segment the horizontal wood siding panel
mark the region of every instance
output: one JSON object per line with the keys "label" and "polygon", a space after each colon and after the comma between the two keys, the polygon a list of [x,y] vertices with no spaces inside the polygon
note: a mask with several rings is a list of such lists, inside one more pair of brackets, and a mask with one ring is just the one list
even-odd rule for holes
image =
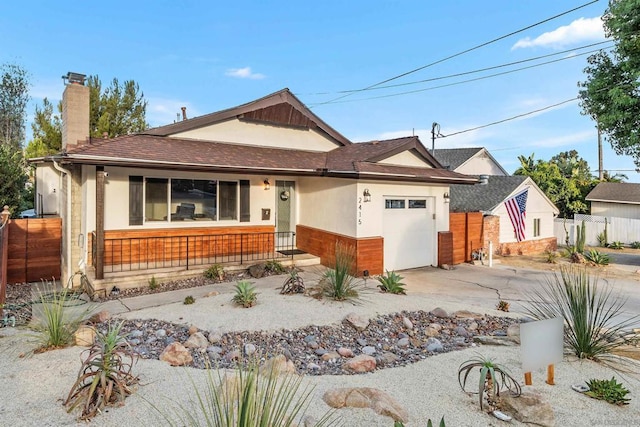
{"label": "horizontal wood siding panel", "polygon": [[7,282],[12,283],[32,282],[43,280],[56,280],[60,278],[62,223],[61,218],[39,218],[35,219],[21,219],[11,220],[7,227],[9,234],[7,272]]}
{"label": "horizontal wood siding panel", "polygon": [[466,261],[472,261],[472,252],[483,247],[483,214],[480,212],[469,212],[467,215],[467,236]]}
{"label": "horizontal wood siding panel", "polygon": [[459,264],[465,262],[466,234],[466,213],[450,213],[449,226],[449,230],[452,234],[452,264]]}
{"label": "horizontal wood siding panel", "polygon": [[376,237],[359,239],[306,226],[298,225],[296,229],[296,244],[297,248],[320,257],[322,265],[330,267],[335,266],[335,245],[339,243],[353,246],[356,250],[356,265],[357,275],[362,275],[364,270],[368,270],[370,275],[382,274],[384,262],[383,255],[383,237]]}
{"label": "horizontal wood siding panel", "polygon": [[446,264],[451,266],[453,263],[453,233],[449,231],[450,232],[438,232],[438,265],[441,266]]}

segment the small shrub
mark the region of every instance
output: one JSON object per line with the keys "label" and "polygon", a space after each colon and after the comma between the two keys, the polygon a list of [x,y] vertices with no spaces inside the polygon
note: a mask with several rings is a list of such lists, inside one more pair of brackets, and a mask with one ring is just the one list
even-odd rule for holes
{"label": "small shrub", "polygon": [[613,294],[613,289],[607,284],[601,286],[596,278],[592,278],[583,267],[560,267],[560,272],[553,275],[540,290],[534,290],[527,295],[528,303],[525,307],[525,312],[534,319],[541,320],[560,317],[565,321],[564,335],[565,343],[577,357],[591,359],[598,361],[610,355],[614,349],[630,343],[632,339],[620,337],[621,332],[634,325],[640,318],[639,314],[626,319],[620,319],[626,300],[622,294]]}
{"label": "small shrub", "polygon": [[515,397],[521,395],[521,388],[518,382],[501,366],[497,364],[491,359],[478,356],[462,363],[458,370],[458,375],[459,383],[463,391],[467,392],[466,387],[466,383],[470,373],[478,368],[480,372],[477,392],[479,396],[479,400],[480,408],[483,409],[483,398],[485,395],[491,411],[498,407],[500,391],[507,390],[511,392]]}
{"label": "small shrub", "polygon": [[276,274],[281,274],[285,272],[286,270],[282,263],[276,260],[267,260],[265,264],[265,269],[270,272]]}
{"label": "small shrub", "polygon": [[631,243],[630,242],[630,247],[633,249],[640,249],[640,243],[639,241],[635,241]]}
{"label": "small shrub", "polygon": [[509,312],[510,304],[509,302],[503,300],[499,300],[498,305],[497,303],[496,309],[501,311],[508,312]]}
{"label": "small shrub", "polygon": [[618,241],[613,241],[615,242],[611,242],[608,247],[615,250],[620,250],[624,249],[624,246],[622,242]]}
{"label": "small shrub", "polygon": [[586,260],[595,265],[602,266],[610,264],[610,258],[608,254],[602,253],[594,249],[585,252],[583,255]]}
{"label": "small shrub", "polygon": [[546,260],[547,264],[548,263],[556,264],[559,256],[558,252],[553,250],[547,249],[544,253]]}
{"label": "small shrub", "polygon": [[236,283],[235,288],[236,292],[232,300],[233,302],[246,308],[252,307],[256,303],[257,299],[257,294],[254,287],[250,282],[246,281],[240,281]]}
{"label": "small shrub", "polygon": [[150,290],[156,290],[159,286],[159,284],[156,279],[153,275],[151,279],[149,279],[148,283]]}
{"label": "small shrub", "polygon": [[324,295],[337,301],[354,300],[359,299],[359,291],[362,287],[361,281],[353,276],[355,269],[355,249],[353,246],[344,244],[337,242],[335,249],[335,267],[326,271],[319,283],[322,289]]}
{"label": "small shrub", "polygon": [[208,279],[219,281],[220,281],[224,280],[225,274],[224,268],[219,264],[213,264],[213,265],[206,269],[204,273],[204,277]]}
{"label": "small shrub", "polygon": [[189,295],[190,296],[186,296],[183,302],[183,304],[187,305],[194,304],[195,302],[195,298],[193,296]]}
{"label": "small shrub", "polygon": [[134,392],[134,387],[140,380],[132,374],[133,356],[125,337],[120,334],[123,322],[119,324],[111,324],[105,334],[97,330],[95,343],[87,350],[88,354],[82,363],[77,379],[64,403],[69,413],[80,406],[81,410],[80,420],[89,420],[102,411],[105,406],[121,406],[127,396]]}
{"label": "small shrub", "polygon": [[297,270],[293,267],[289,272],[288,278],[285,281],[280,292],[282,294],[287,294],[304,293],[305,289],[303,278],[299,275]]}
{"label": "small shrub", "polygon": [[625,405],[629,403],[630,399],[625,397],[629,392],[620,382],[619,384],[613,376],[610,380],[602,380],[592,379],[586,383],[588,384],[590,390],[584,393],[591,397],[609,402],[609,403],[617,405]]}
{"label": "small shrub", "polygon": [[404,288],[406,285],[400,281],[402,281],[403,277],[393,271],[389,273],[388,269],[386,275],[380,275],[377,279],[380,283],[378,286],[381,290],[383,292],[395,294],[407,294]]}

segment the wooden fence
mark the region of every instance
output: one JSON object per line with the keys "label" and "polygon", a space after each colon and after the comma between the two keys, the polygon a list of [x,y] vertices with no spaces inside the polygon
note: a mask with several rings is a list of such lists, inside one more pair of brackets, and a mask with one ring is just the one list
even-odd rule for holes
{"label": "wooden fence", "polygon": [[452,234],[452,264],[458,264],[472,260],[472,252],[483,247],[483,214],[480,212],[471,212],[467,213],[450,213],[449,226],[449,230]]}
{"label": "wooden fence", "polygon": [[8,283],[14,283],[33,282],[43,280],[59,279],[61,274],[61,251],[62,223],[60,218],[40,218],[36,219],[22,219],[10,220],[5,228],[8,235],[8,242],[6,246],[7,262],[6,279]]}

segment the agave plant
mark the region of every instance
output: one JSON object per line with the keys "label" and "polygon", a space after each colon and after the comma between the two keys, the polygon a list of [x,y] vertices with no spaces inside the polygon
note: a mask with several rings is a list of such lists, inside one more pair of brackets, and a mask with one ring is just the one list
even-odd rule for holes
{"label": "agave plant", "polygon": [[295,268],[292,268],[289,272],[288,276],[284,283],[280,292],[282,294],[287,294],[302,293],[305,291],[305,287],[303,279]]}
{"label": "agave plant", "polygon": [[599,266],[608,265],[610,261],[609,255],[598,251],[599,250],[592,249],[587,251],[583,254],[584,258],[591,263]]}
{"label": "agave plant", "polygon": [[236,292],[232,300],[237,304],[242,306],[246,308],[252,307],[256,303],[257,299],[257,293],[254,286],[249,282],[247,281],[238,281],[235,286],[235,290]]}
{"label": "agave plant", "polygon": [[382,292],[397,294],[407,294],[404,288],[406,285],[402,281],[403,277],[398,274],[394,271],[390,272],[387,269],[386,275],[380,275],[377,279],[380,283],[378,286]]}
{"label": "agave plant", "polygon": [[570,347],[577,357],[598,360],[611,354],[612,350],[628,343],[629,339],[621,337],[621,332],[637,323],[640,318],[640,314],[625,318],[621,317],[626,300],[620,293],[615,294],[609,284],[600,285],[597,277],[590,276],[584,267],[562,266],[560,271],[549,278],[541,290],[534,290],[528,294],[529,303],[525,305],[525,312],[534,319],[539,320],[562,317],[565,326],[564,335],[565,344]]}
{"label": "agave plant", "polygon": [[111,324],[105,334],[96,330],[96,339],[93,345],[87,350],[88,354],[83,362],[77,379],[64,403],[69,413],[77,408],[81,408],[80,419],[85,420],[91,419],[100,412],[106,406],[114,406],[121,405],[126,397],[132,393],[139,379],[132,374],[133,356],[125,337],[120,334],[123,322],[117,324]]}
{"label": "agave plant", "polygon": [[479,396],[479,404],[482,411],[483,405],[483,401],[485,396],[490,407],[490,411],[495,409],[499,402],[499,396],[501,391],[509,391],[515,396],[521,395],[521,388],[519,384],[506,370],[506,369],[489,358],[485,358],[479,355],[477,357],[467,360],[460,365],[458,372],[459,383],[463,391],[468,392],[466,388],[467,380],[472,371],[479,369],[479,379],[477,392]]}

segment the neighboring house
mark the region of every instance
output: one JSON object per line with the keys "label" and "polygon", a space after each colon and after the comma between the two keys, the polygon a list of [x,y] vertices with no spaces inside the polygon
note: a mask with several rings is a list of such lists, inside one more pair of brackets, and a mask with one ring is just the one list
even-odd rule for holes
{"label": "neighboring house", "polygon": [[616,217],[636,219],[640,219],[640,184],[628,183],[600,182],[596,186],[586,197],[586,201],[589,201],[591,206],[590,211],[591,215],[607,217]]}
{"label": "neighboring house", "polygon": [[[465,187],[459,185],[451,186],[451,193],[450,212],[481,212],[485,215],[484,228],[484,241],[492,241],[496,252],[503,254],[520,254],[539,253],[549,248],[556,249],[557,241],[554,235],[554,218],[559,212],[555,206],[539,188],[530,177],[522,176],[488,176],[486,184]],[[524,241],[518,242],[514,228],[507,211],[506,201],[527,189]]]}
{"label": "neighboring house", "polygon": [[444,167],[456,172],[471,175],[480,175],[505,176],[509,175],[489,152],[486,148],[480,147],[473,147],[471,148],[436,149],[433,154],[440,164]]}
{"label": "neighboring house", "polygon": [[243,105],[130,135],[109,139],[89,138],[89,88],[80,81],[66,85],[63,100],[63,146],[61,154],[32,160],[37,166],[37,190],[43,212],[58,212],[63,219],[63,282],[79,269],[94,272],[97,279],[115,277],[119,270],[151,272],[177,258],[207,258],[214,254],[275,253],[282,242],[320,257],[323,264],[330,264],[337,240],[355,247],[357,273],[380,274],[387,270],[437,265],[437,232],[448,230],[448,206],[444,199],[452,183],[473,185],[479,180],[441,167],[416,137],[354,144],[324,122],[286,89]]}

